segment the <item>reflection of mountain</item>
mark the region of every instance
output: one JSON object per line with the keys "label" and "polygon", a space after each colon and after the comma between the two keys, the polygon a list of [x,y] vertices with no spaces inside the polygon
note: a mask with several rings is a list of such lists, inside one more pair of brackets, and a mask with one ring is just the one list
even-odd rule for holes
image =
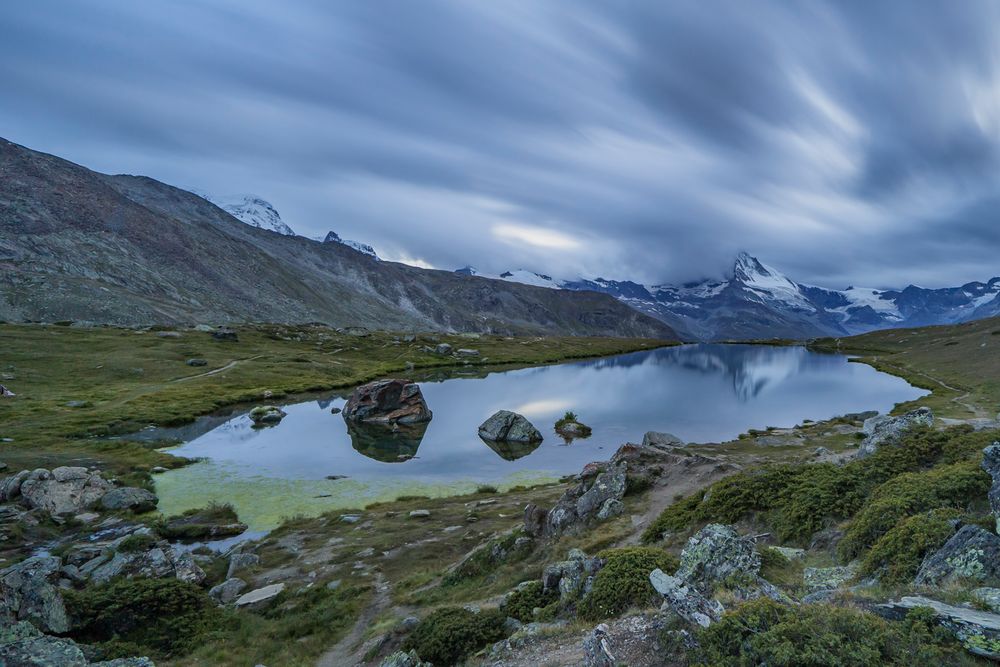
{"label": "reflection of mountain", "polygon": [[357,422],[346,420],[348,433],[351,439],[353,448],[364,456],[381,462],[396,463],[404,461],[415,456],[429,424],[425,423],[404,426],[400,425],[395,426]]}
{"label": "reflection of mountain", "polygon": [[480,438],[485,444],[502,458],[508,461],[513,461],[524,457],[533,452],[542,443],[539,441],[529,443],[523,442],[496,442]]}

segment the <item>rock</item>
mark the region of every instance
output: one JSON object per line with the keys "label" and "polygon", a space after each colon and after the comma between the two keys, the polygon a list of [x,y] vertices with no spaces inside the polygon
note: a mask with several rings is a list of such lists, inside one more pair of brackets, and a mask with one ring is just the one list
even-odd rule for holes
{"label": "rock", "polygon": [[932,411],[928,408],[922,407],[897,417],[887,416],[873,417],[865,420],[863,428],[866,437],[862,442],[857,453],[857,458],[864,458],[874,453],[882,445],[896,442],[904,432],[913,427],[924,425],[929,426],[933,424],[934,419]]}
{"label": "rock", "polygon": [[101,499],[101,506],[108,510],[129,510],[135,513],[141,513],[154,510],[158,502],[157,496],[148,490],[135,487],[120,487],[107,492]]}
{"label": "rock", "polygon": [[500,410],[480,425],[478,430],[479,436],[485,440],[497,442],[539,442],[543,440],[541,433],[522,415],[506,410]]}
{"label": "rock", "polygon": [[119,658],[108,661],[104,661],[97,663],[90,663],[91,667],[155,667],[155,663],[148,657],[132,657],[128,658]]}
{"label": "rock", "polygon": [[476,357],[480,356],[480,352],[476,349],[472,349],[460,348],[454,353],[458,356],[463,357]]}
{"label": "rock", "polygon": [[191,358],[186,361],[186,365],[193,367],[202,367],[207,365],[207,360],[200,358]]}
{"label": "rock", "polygon": [[247,583],[243,580],[235,577],[228,579],[222,583],[211,588],[207,594],[222,605],[230,604],[236,600],[247,586]]}
{"label": "rock", "polygon": [[254,590],[239,597],[235,602],[235,606],[240,609],[260,609],[268,606],[274,602],[277,597],[285,588],[285,583],[277,583]]}
{"label": "rock", "polygon": [[43,635],[28,623],[22,622],[11,627],[0,630],[0,665],[7,667],[85,667],[90,664],[81,649],[71,640]]}
{"label": "rock", "polygon": [[969,652],[995,661],[1000,660],[1000,615],[946,604],[924,597],[902,597],[899,601],[876,605],[872,610],[880,615],[891,620],[903,620],[912,609],[924,607],[932,610],[938,623],[952,632]]}
{"label": "rock", "polygon": [[393,425],[398,424],[402,425],[424,423],[431,420],[432,414],[427,405],[417,384],[409,380],[399,379],[387,379],[373,382],[356,387],[343,409],[343,418],[350,422],[358,422]]}
{"label": "rock", "polygon": [[63,600],[56,586],[62,569],[62,562],[60,558],[48,556],[35,556],[0,571],[0,619],[10,624],[18,620],[31,622],[37,628],[45,632],[64,633],[69,631],[70,626]]}
{"label": "rock", "polygon": [[451,345],[446,343],[439,343],[434,349],[434,353],[441,355],[450,355],[453,349]]}
{"label": "rock", "polygon": [[709,524],[689,539],[681,554],[680,563],[676,576],[687,582],[692,583],[704,592],[711,592],[716,584],[729,578],[734,575],[742,575],[755,577],[760,573],[761,561],[754,538],[740,536],[732,527],[719,524]]}
{"label": "rock", "polygon": [[344,523],[352,524],[356,523],[361,520],[361,515],[345,514],[339,517],[340,521]]}
{"label": "rock", "polygon": [[[992,484],[988,496],[992,512],[998,529],[1000,529],[1000,442],[995,442],[984,449],[984,457],[981,465],[982,469],[990,475],[992,479]],[[0,492],[0,499],[2,499],[2,492]]]}
{"label": "rock", "polygon": [[718,620],[725,610],[718,601],[706,597],[694,586],[677,577],[669,575],[657,568],[649,576],[650,582],[656,591],[664,596],[663,610],[673,612],[690,623],[705,627]]}
{"label": "rock", "polygon": [[65,407],[74,408],[81,408],[88,407],[92,404],[90,402],[82,400],[72,400],[65,403]]}
{"label": "rock", "polygon": [[278,424],[286,415],[284,411],[277,407],[272,405],[264,405],[253,408],[249,413],[249,418],[254,422],[254,426],[263,426]]}
{"label": "rock", "polygon": [[817,457],[828,456],[833,453],[828,448],[821,446],[816,448],[813,452],[813,456]]}
{"label": "rock", "polygon": [[8,467],[6,463],[1,461],[0,462],[0,471],[3,471],[7,469]]}
{"label": "rock", "polygon": [[431,663],[422,662],[415,651],[411,649],[409,652],[398,651],[385,658],[380,664],[380,667],[432,667]]}
{"label": "rock", "polygon": [[175,576],[178,580],[197,585],[199,585],[206,579],[206,573],[198,566],[190,552],[185,552],[175,557],[174,562]]}
{"label": "rock", "polygon": [[[100,585],[119,577],[124,578],[142,577],[146,578],[183,577],[195,577],[189,580],[204,579],[204,574],[192,561],[184,562],[178,570],[178,560],[167,542],[162,540],[146,551],[130,552],[117,551],[109,556],[101,555],[97,561],[96,566],[92,567],[90,561],[80,568],[81,575],[88,576],[93,584]],[[189,570],[192,565],[197,571]]]}
{"label": "rock", "polygon": [[667,619],[658,614],[638,614],[622,618],[609,620],[598,625],[584,641],[584,666],[589,667],[617,667],[621,665],[632,667],[661,667],[665,665],[679,664],[669,658],[673,648],[664,646],[663,639],[669,635]]}
{"label": "rock", "polygon": [[431,516],[431,511],[424,509],[418,509],[410,511],[408,516],[411,518],[427,518]]}
{"label": "rock", "polygon": [[212,334],[213,339],[220,341],[238,342],[238,335],[236,331],[230,328],[224,327],[220,327],[213,331]]}
{"label": "rock", "polygon": [[16,396],[16,394],[8,389],[8,388],[1,384],[0,385],[0,398],[11,398]]}
{"label": "rock", "polygon": [[342,409],[338,407],[335,407],[331,408],[330,413],[334,415],[342,413]]}
{"label": "rock", "polygon": [[113,488],[111,484],[105,481],[98,472],[91,472],[82,467],[59,467],[50,472],[42,470],[33,472],[23,480],[19,490],[25,504],[32,509],[42,509],[53,515],[78,513],[96,503]]}
{"label": "rock", "polygon": [[76,521],[86,524],[92,523],[97,520],[100,516],[99,514],[92,512],[88,512],[84,513],[78,514],[73,517]]}
{"label": "rock", "polygon": [[856,561],[844,566],[821,568],[805,568],[803,572],[803,584],[810,591],[826,590],[839,588],[854,578],[860,565]]}
{"label": "rock", "polygon": [[210,325],[204,324],[199,324],[195,326],[194,325],[193,329],[198,332],[207,333],[211,333],[216,329]]}
{"label": "rock", "polygon": [[801,548],[797,548],[777,546],[772,546],[771,549],[778,552],[790,561],[801,560],[805,558],[806,550]]}
{"label": "rock", "polygon": [[599,521],[604,521],[624,513],[624,505],[622,501],[616,498],[610,498],[602,505],[596,516]]}
{"label": "rock", "polygon": [[156,333],[156,336],[162,338],[181,338],[181,333],[174,331],[161,331]]}
{"label": "rock", "polygon": [[550,564],[544,568],[542,576],[543,590],[548,591],[558,591],[561,600],[565,605],[582,597],[589,591],[593,581],[593,577],[604,565],[603,559],[595,557],[588,558],[585,553],[578,549],[571,549],[567,560]]}
{"label": "rock", "polygon": [[0,482],[0,502],[6,502],[11,501],[20,496],[20,490],[24,480],[30,475],[30,471],[23,470],[13,475],[7,477]]}
{"label": "rock", "polygon": [[624,496],[627,478],[623,467],[613,467],[598,474],[592,480],[582,479],[577,486],[566,491],[554,507],[548,512],[530,503],[525,510],[525,530],[529,535],[539,537],[552,537],[581,530],[594,520],[604,520],[620,513],[623,508],[621,501]]}
{"label": "rock", "polygon": [[971,580],[989,583],[1000,583],[1000,537],[974,524],[966,524],[959,529],[939,550],[925,557],[915,579],[915,584],[938,586],[965,580]]}
{"label": "rock", "polygon": [[663,432],[647,431],[643,437],[642,446],[647,447],[653,446],[657,447],[668,446],[666,447],[684,446],[685,442],[673,434]]}
{"label": "rock", "polygon": [[977,588],[972,591],[972,596],[987,606],[995,613],[1000,613],[1000,588]]}
{"label": "rock", "polygon": [[584,641],[585,665],[588,667],[616,667],[619,663],[612,650],[608,637],[609,628],[607,624],[602,623],[597,626],[589,637]]}
{"label": "rock", "polygon": [[235,573],[241,569],[258,565],[260,561],[260,557],[256,554],[239,552],[231,554],[227,573],[227,579],[232,578]]}

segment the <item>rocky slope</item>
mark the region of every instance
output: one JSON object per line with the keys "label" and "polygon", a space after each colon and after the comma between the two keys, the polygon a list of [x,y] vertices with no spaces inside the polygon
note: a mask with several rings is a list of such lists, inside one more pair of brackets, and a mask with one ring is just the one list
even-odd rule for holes
{"label": "rocky slope", "polygon": [[324,243],[246,225],[202,197],[146,177],[100,174],[60,159],[0,139],[0,320],[84,320],[121,324],[263,321],[303,322],[318,321],[336,326],[513,333],[643,336],[675,339],[674,332],[667,326],[604,295],[590,292],[575,294],[382,262],[339,243]]}

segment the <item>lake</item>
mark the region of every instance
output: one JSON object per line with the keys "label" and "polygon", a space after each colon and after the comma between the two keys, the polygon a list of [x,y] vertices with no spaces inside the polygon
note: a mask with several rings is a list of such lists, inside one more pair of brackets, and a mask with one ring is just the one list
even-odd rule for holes
{"label": "lake", "polygon": [[[168,450],[180,456],[203,458],[199,463],[155,476],[161,511],[171,514],[215,500],[234,503],[241,518],[259,531],[275,526],[284,517],[362,506],[402,495],[440,495],[473,491],[477,485],[490,484],[501,488],[550,480],[578,472],[587,462],[608,459],[623,442],[640,442],[645,431],[667,431],[689,442],[721,442],[753,428],[791,427],[807,419],[817,421],[852,412],[870,410],[889,411],[896,403],[916,399],[928,392],[844,356],[814,353],[802,347],[703,344],[682,346],[548,366],[492,372],[486,375],[468,367],[426,375],[414,374],[434,415],[422,436],[410,434],[390,440],[366,432],[350,433],[341,415],[330,412],[344,405],[346,393],[283,406],[288,415],[277,426],[255,430],[245,411],[223,416],[206,417],[183,429],[157,432],[187,441]],[[500,408],[525,414],[545,436],[538,447],[491,447],[477,436],[478,425]],[[568,410],[593,429],[592,437],[567,442],[553,431],[554,422]]]}

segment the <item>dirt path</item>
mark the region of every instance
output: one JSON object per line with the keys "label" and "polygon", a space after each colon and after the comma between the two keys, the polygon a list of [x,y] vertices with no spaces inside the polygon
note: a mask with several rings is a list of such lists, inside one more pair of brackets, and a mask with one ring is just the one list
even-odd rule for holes
{"label": "dirt path", "polygon": [[391,586],[382,573],[377,572],[374,581],[375,594],[372,600],[362,613],[348,634],[318,659],[316,667],[350,667],[363,664],[364,654],[362,650],[365,632],[379,615],[392,606]]}
{"label": "dirt path", "polygon": [[221,373],[234,367],[241,363],[255,360],[263,357],[267,355],[258,355],[253,357],[245,359],[232,361],[224,366],[219,368],[202,373],[190,376],[187,376],[170,380],[171,383],[175,383],[182,382],[213,375]]}

